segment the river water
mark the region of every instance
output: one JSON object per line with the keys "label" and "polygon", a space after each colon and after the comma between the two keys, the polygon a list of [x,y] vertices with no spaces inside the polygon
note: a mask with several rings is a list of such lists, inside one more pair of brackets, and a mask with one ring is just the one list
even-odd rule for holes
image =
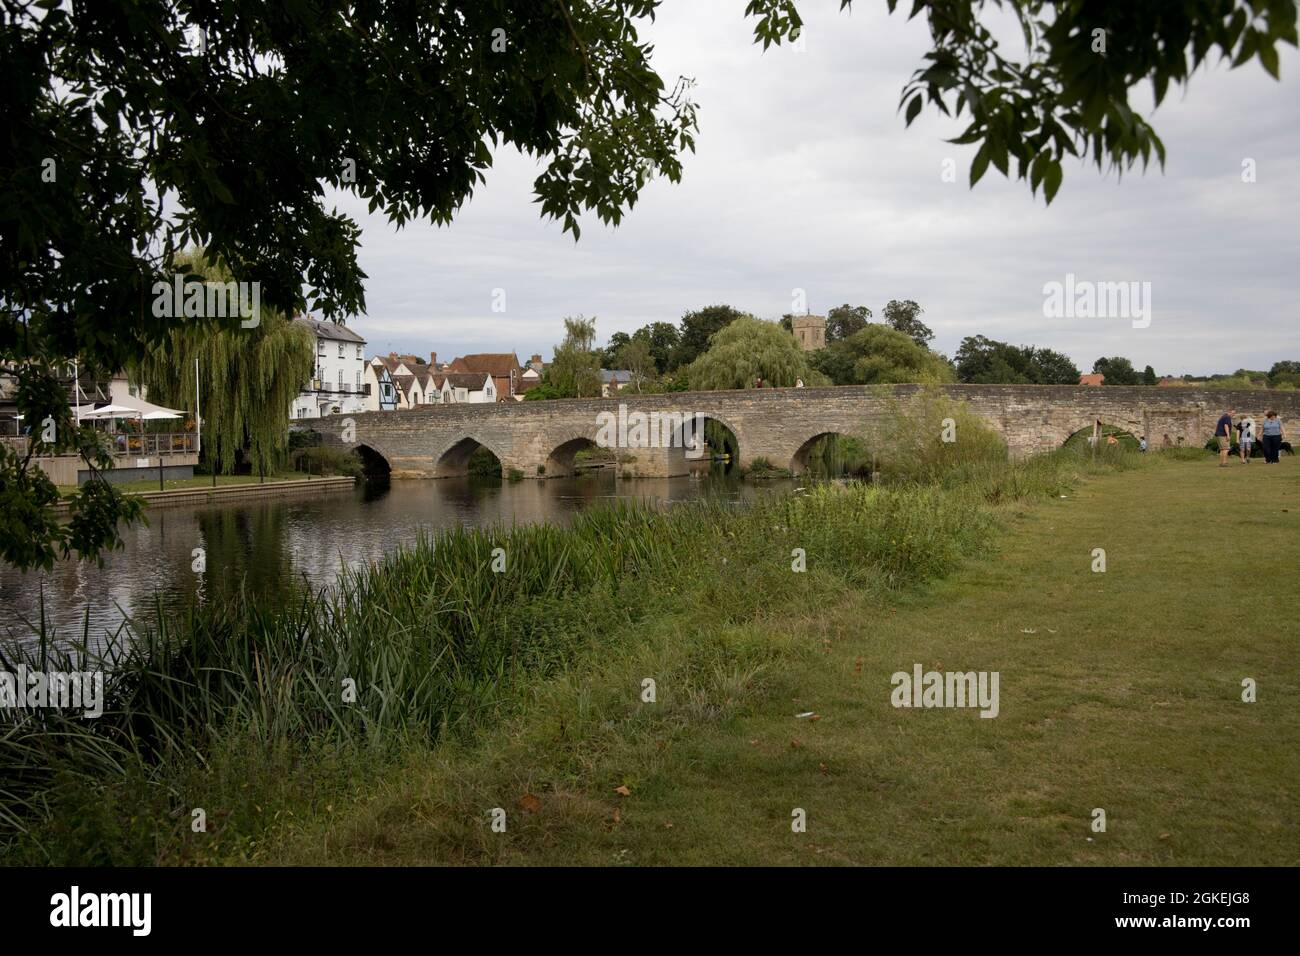
{"label": "river water", "polygon": [[[59,561],[51,571],[22,573],[0,563],[0,653],[18,643],[32,645],[43,613],[49,637],[62,641],[87,639],[97,646],[129,619],[151,624],[157,601],[170,611],[221,593],[236,593],[242,583],[250,599],[274,608],[304,583],[317,588],[334,583],[341,568],[360,566],[415,540],[419,533],[460,525],[486,526],[544,522],[567,523],[576,512],[611,498],[650,500],[665,503],[714,496],[733,501],[789,487],[786,482],[747,484],[716,472],[701,477],[619,480],[608,469],[572,478],[514,482],[477,478],[416,481],[368,481],[349,491],[198,506],[149,509],[149,523],[125,529],[123,549],[107,554],[102,568],[92,561]],[[205,574],[193,571],[194,549],[204,549]]]}

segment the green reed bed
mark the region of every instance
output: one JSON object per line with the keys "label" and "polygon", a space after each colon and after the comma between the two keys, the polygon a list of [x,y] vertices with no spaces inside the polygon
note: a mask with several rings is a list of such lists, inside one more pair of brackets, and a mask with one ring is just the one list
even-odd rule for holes
{"label": "green reed bed", "polygon": [[[1022,463],[991,462],[986,455],[948,470],[961,481],[813,486],[790,496],[761,498],[745,507],[706,501],[663,508],[618,502],[580,513],[569,527],[462,528],[427,537],[372,566],[344,573],[335,586],[282,607],[260,608],[238,599],[171,618],[158,607],[149,627],[125,627],[120,640],[91,664],[45,640],[20,663],[43,671],[103,668],[111,673],[104,716],[94,721],[50,711],[0,714],[0,837],[8,837],[8,860],[151,863],[186,825],[196,786],[213,802],[244,800],[259,814],[277,801],[291,805],[357,770],[448,735],[468,732],[503,708],[527,707],[529,685],[580,663],[586,654],[636,641],[636,622],[652,615],[692,610],[720,622],[743,620],[793,602],[830,598],[846,587],[896,589],[931,580],[983,546],[997,521],[989,502],[1057,493],[1087,471],[1127,461],[1115,454],[1100,462],[1063,452]],[[801,548],[808,573],[791,573]],[[236,823],[253,833],[266,824]],[[9,671],[21,661],[0,660]]]}

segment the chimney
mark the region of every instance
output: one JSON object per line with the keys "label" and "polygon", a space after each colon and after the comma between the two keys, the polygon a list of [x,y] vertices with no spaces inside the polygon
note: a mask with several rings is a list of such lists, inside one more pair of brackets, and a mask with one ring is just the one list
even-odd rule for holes
{"label": "chimney", "polygon": [[438,366],[436,350],[429,353],[430,357],[430,366],[436,370]]}
{"label": "chimney", "polygon": [[534,354],[531,358],[529,364],[539,368],[542,364],[542,358],[540,354]]}
{"label": "chimney", "polygon": [[398,358],[397,352],[390,351],[389,355],[389,359],[395,362]]}

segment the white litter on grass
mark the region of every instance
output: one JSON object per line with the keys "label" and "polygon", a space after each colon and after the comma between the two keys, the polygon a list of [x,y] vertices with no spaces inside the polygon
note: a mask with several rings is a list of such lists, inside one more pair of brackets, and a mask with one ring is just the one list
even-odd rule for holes
{"label": "white litter on grass", "polygon": [[815,712],[809,712],[795,714],[796,718],[806,718],[810,717],[815,716]]}
{"label": "white litter on grass", "polygon": [[1037,629],[1023,628],[1025,629],[1021,629],[1021,633],[1028,634],[1035,634]]}

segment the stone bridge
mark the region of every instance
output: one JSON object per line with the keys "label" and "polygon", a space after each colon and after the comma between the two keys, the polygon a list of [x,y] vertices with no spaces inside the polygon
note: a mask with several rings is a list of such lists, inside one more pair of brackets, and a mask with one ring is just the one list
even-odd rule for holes
{"label": "stone bridge", "polygon": [[[575,453],[596,443],[602,426],[624,406],[629,419],[634,412],[659,413],[660,424],[674,414],[690,418],[698,413],[727,427],[736,438],[742,467],[760,458],[798,474],[805,469],[808,452],[815,440],[829,434],[862,436],[915,405],[927,388],[917,385],[755,389],[620,396],[613,398],[482,404],[427,405],[404,411],[377,412],[312,420],[311,425],[332,442],[354,442],[370,465],[386,465],[394,477],[447,477],[465,474],[470,455],[482,445],[498,458],[505,473],[516,471],[529,479],[572,474]],[[1015,457],[1056,449],[1077,431],[1098,420],[1147,438],[1150,447],[1200,445],[1211,437],[1216,420],[1229,407],[1262,423],[1266,409],[1274,408],[1292,430],[1300,416],[1300,391],[1228,390],[1181,387],[950,385],[930,387],[964,403],[1002,436]],[[686,474],[691,466],[682,447],[620,449],[623,473],[651,477]]]}

